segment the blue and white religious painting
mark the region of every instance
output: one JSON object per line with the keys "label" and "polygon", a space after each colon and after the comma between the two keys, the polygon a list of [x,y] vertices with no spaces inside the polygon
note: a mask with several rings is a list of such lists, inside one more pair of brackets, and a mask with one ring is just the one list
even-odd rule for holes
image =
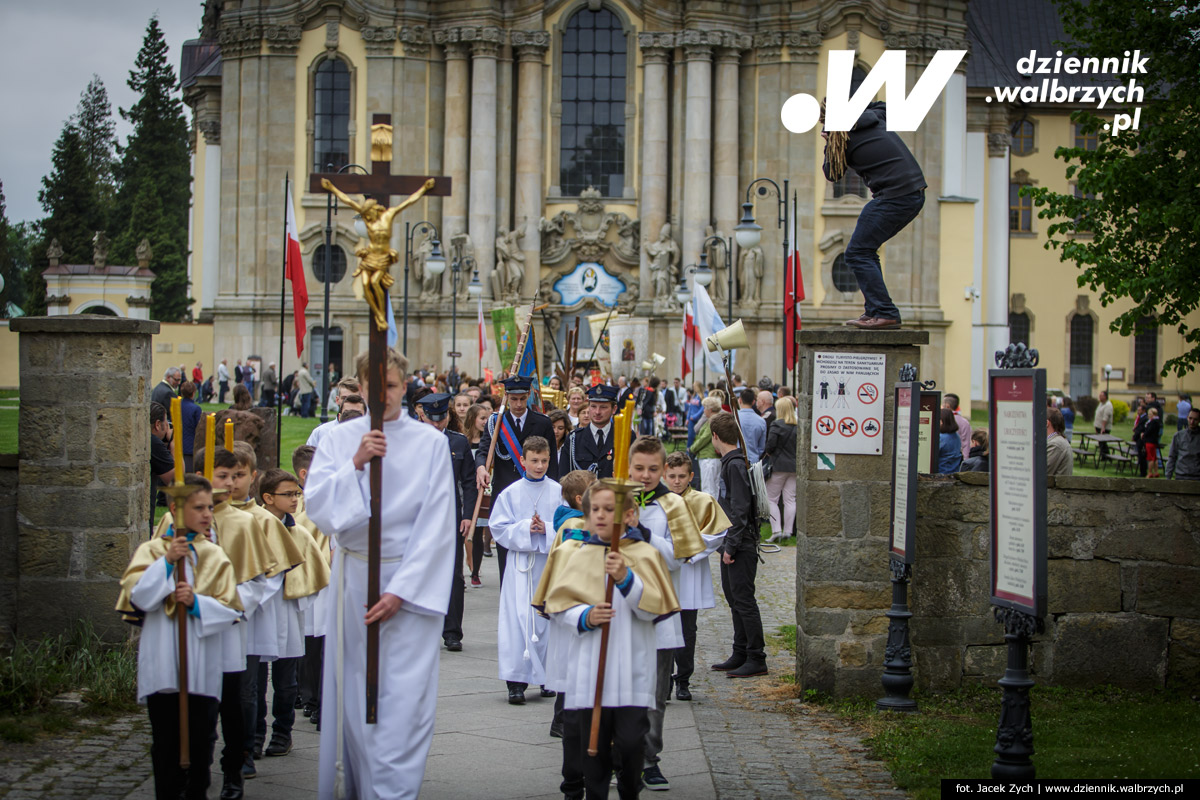
{"label": "blue and white religious painting", "polygon": [[581,262],[573,271],[562,276],[553,284],[553,289],[561,295],[563,306],[572,306],[586,298],[596,299],[606,307],[616,306],[618,296],[626,290],[625,282],[607,272],[601,264],[596,262]]}

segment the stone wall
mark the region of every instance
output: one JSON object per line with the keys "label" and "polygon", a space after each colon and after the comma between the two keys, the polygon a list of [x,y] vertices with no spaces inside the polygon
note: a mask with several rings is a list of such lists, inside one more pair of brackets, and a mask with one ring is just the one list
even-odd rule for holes
{"label": "stone wall", "polygon": [[18,480],[18,457],[14,454],[0,454],[0,645],[11,639],[16,622],[16,606],[18,571],[17,486]]}
{"label": "stone wall", "polygon": [[[1191,685],[1200,677],[1200,484],[1127,478],[1051,477],[1048,495],[1048,613],[1045,632],[1035,637],[1031,658],[1032,669],[1040,682],[1080,686],[1104,684],[1133,688]],[[993,683],[1004,671],[1003,627],[993,620],[990,603],[988,475],[967,473],[951,479],[923,479],[919,487],[915,553],[910,598],[914,670],[917,686],[927,690],[948,690],[970,682]],[[880,694],[887,623],[884,612],[890,604],[886,543],[863,549],[844,546],[830,552],[820,527],[800,539],[798,571],[808,583],[798,585],[799,653],[823,650],[837,653],[836,673],[853,677],[821,683],[821,674],[797,663],[804,685],[840,694]],[[873,516],[887,508],[887,498],[871,496],[856,513]]]}
{"label": "stone wall", "polygon": [[13,319],[11,329],[20,333],[20,452],[17,497],[17,593],[16,633],[23,638],[59,633],[81,618],[91,620],[102,637],[116,640],[126,633],[114,608],[120,579],[135,546],[149,534],[149,417],[147,404],[152,354],[151,335],[159,330],[157,322],[108,317],[70,316]]}

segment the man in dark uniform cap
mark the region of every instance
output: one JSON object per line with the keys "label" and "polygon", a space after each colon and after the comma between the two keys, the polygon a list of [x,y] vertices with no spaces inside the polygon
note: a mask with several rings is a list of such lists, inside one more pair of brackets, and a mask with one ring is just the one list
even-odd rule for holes
{"label": "man in dark uniform cap", "polygon": [[471,457],[469,440],[463,435],[448,428],[450,411],[450,395],[443,393],[425,395],[418,401],[426,422],[446,434],[450,450],[457,505],[457,529],[454,537],[455,565],[449,607],[444,619],[443,638],[446,648],[451,651],[461,651],[463,634],[462,629],[465,583],[462,572],[464,548],[463,543],[470,525],[470,518],[477,496],[477,488],[474,473],[474,463]]}
{"label": "man in dark uniform cap", "polygon": [[[610,478],[613,474],[613,432],[612,419],[616,406],[618,391],[617,387],[601,384],[588,389],[590,424],[569,433],[567,445],[567,456],[571,470],[586,470],[594,472],[598,478]],[[563,464],[564,469],[569,465]]]}
{"label": "man in dark uniform cap", "polygon": [[[504,381],[506,410],[504,416],[518,443],[522,445],[529,436],[540,436],[551,442],[555,441],[553,427],[548,417],[528,408],[531,379],[526,377],[513,377]],[[497,498],[502,491],[522,477],[502,436],[496,443],[493,465],[494,473],[493,498]],[[476,474],[478,490],[482,491],[492,480],[486,469],[487,458],[492,438],[499,435],[497,414],[492,414],[478,444],[476,455]],[[559,467],[554,449],[551,448],[549,468],[546,475],[555,481],[559,478]],[[497,554],[501,579],[503,583],[507,549],[497,544]]]}

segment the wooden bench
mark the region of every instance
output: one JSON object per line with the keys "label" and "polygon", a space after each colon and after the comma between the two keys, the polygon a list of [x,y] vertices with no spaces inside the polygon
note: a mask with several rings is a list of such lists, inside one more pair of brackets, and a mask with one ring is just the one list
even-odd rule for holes
{"label": "wooden bench", "polygon": [[1122,455],[1111,452],[1100,456],[1100,460],[1104,462],[1111,462],[1115,463],[1119,471],[1123,472],[1126,466],[1134,462],[1129,456]]}

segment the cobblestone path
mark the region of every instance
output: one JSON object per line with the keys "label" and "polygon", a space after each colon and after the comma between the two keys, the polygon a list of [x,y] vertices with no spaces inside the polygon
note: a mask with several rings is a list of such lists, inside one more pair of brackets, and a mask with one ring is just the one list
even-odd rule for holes
{"label": "cobblestone path", "polygon": [[85,721],[81,729],[60,737],[25,745],[0,744],[0,797],[4,800],[115,800],[125,797],[150,775],[149,751],[150,739],[148,721],[143,714],[133,714],[115,720]]}
{"label": "cobblestone path", "polygon": [[[791,700],[774,700],[761,690],[776,684],[769,679],[732,680],[708,667],[729,657],[733,623],[722,595],[714,556],[714,577],[718,606],[699,615],[692,709],[719,800],[802,798],[808,800],[905,798],[903,791],[896,789],[883,763],[870,759],[854,731],[830,712]],[[755,590],[768,639],[784,624],[795,624],[795,549],[785,547],[780,553],[763,555],[767,562],[759,566]],[[768,646],[768,665],[774,678],[794,671],[794,654]]]}

